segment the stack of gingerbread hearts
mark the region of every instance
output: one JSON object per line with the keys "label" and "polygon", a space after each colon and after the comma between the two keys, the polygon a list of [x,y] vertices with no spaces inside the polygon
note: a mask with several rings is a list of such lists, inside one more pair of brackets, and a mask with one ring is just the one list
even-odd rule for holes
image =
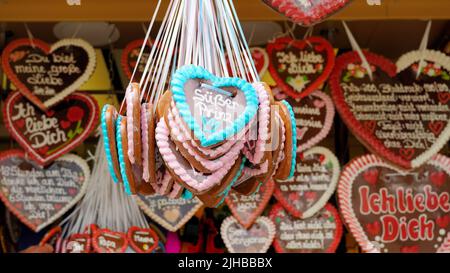
{"label": "stack of gingerbread hearts", "polygon": [[263,83],[251,84],[242,79],[217,77],[201,67],[192,65],[183,67],[176,71],[172,78],[170,91],[165,94],[158,103],[160,115],[155,134],[156,142],[167,169],[175,181],[194,194],[207,206],[214,207],[222,204],[231,188],[245,194],[250,194],[274,175],[288,177],[291,173],[291,162],[296,159],[292,150],[295,130],[292,130],[292,112],[288,103],[275,102],[268,86]]}
{"label": "stack of gingerbread hearts", "polygon": [[105,151],[111,176],[114,182],[123,184],[126,193],[148,195],[155,193],[154,192],[172,197],[179,197],[182,192],[182,188],[174,184],[170,176],[166,171],[158,151],[155,146],[155,122],[154,109],[151,103],[140,103],[140,90],[138,84],[133,83],[129,85],[126,94],[124,108],[126,115],[121,115],[112,105],[105,105],[102,111],[101,122]]}

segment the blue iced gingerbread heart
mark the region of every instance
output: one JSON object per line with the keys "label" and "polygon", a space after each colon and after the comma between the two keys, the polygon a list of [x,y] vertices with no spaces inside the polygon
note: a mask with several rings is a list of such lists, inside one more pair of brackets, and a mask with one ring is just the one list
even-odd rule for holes
{"label": "blue iced gingerbread heart", "polygon": [[201,67],[192,65],[188,65],[177,70],[172,77],[171,86],[172,97],[179,112],[181,117],[187,125],[201,145],[205,147],[216,145],[230,138],[238,133],[246,127],[256,114],[258,109],[258,97],[256,91],[252,85],[246,81],[239,78],[217,77]]}

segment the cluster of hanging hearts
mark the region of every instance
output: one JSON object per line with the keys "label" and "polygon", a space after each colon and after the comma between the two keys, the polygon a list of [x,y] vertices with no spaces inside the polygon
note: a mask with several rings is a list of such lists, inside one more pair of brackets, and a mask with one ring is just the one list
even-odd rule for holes
{"label": "cluster of hanging hearts", "polygon": [[106,153],[113,181],[123,183],[126,193],[148,195],[156,193],[174,198],[180,198],[184,188],[200,199],[206,206],[215,207],[222,204],[231,188],[245,194],[251,194],[271,178],[287,179],[293,175],[293,170],[296,160],[296,135],[294,115],[292,108],[286,101],[276,102],[269,87],[263,83],[251,84],[239,78],[218,78],[199,66],[184,66],[175,72],[169,90],[163,94],[155,108],[152,104],[139,102],[140,92],[138,84],[130,84],[126,96],[126,115],[119,115],[111,104],[104,107],[101,120]]}
{"label": "cluster of hanging hearts", "polygon": [[[174,198],[185,196],[197,196],[205,206],[215,207],[223,203],[231,188],[245,194],[251,194],[271,178],[287,179],[292,176],[296,158],[296,130],[293,110],[287,101],[276,102],[268,85],[260,82],[248,48],[245,43],[235,44],[234,40],[244,41],[237,17],[230,12],[234,9],[232,2],[193,2],[175,1],[166,14],[173,14],[165,22],[169,27],[172,22],[185,22],[174,26],[180,29],[172,30],[162,26],[146,61],[145,70],[139,73],[142,80],[138,83],[131,83],[127,89],[123,105],[118,111],[108,104],[103,108],[101,121],[106,153],[112,178],[116,182],[122,183],[127,193],[145,195],[159,194]],[[169,35],[179,42],[175,55],[175,45],[166,44],[161,38]],[[200,18],[183,18],[183,12],[200,12]],[[146,37],[141,50],[141,56],[148,43]],[[209,26],[203,31],[198,33],[198,26]],[[210,25],[200,22],[203,16],[205,20],[211,20]],[[212,51],[207,54],[203,50],[210,47]],[[221,23],[214,28],[215,20]],[[174,71],[169,75],[170,65]],[[166,84],[168,76],[172,79]],[[178,11],[177,6],[183,7]]]}

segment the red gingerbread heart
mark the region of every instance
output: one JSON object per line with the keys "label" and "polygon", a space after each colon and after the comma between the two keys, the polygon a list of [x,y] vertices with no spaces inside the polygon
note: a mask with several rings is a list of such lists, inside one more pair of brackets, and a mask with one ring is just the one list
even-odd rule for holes
{"label": "red gingerbread heart", "polygon": [[128,240],[130,245],[136,252],[141,253],[151,253],[158,245],[159,240],[157,234],[152,229],[148,228],[142,228],[133,226],[128,229],[127,237],[128,235]]}
{"label": "red gingerbread heart", "polygon": [[[121,65],[123,70],[128,78],[131,79],[134,70],[141,50],[141,48],[145,41],[144,39],[139,39],[128,43],[122,52],[121,61]],[[151,47],[153,46],[153,42],[149,40],[144,50],[134,76],[134,79],[141,79],[144,72],[147,61],[151,51]]]}
{"label": "red gingerbread heart", "polygon": [[335,59],[335,55],[332,47],[327,40],[320,37],[310,37],[305,40],[294,40],[289,37],[283,37],[275,40],[267,45],[267,51],[269,55],[269,72],[277,84],[285,93],[293,98],[303,98],[317,89],[327,80],[333,68]]}
{"label": "red gingerbread heart", "polygon": [[333,193],[336,187],[339,176],[339,162],[335,155],[328,149],[321,147],[314,147],[304,152],[302,159],[298,161],[295,169],[294,176],[290,179],[282,181],[276,181],[274,196],[286,210],[295,217],[300,218],[309,218],[319,211],[326,204]]}
{"label": "red gingerbread heart", "polygon": [[98,253],[123,253],[127,250],[128,244],[127,235],[122,232],[115,232],[105,228],[106,229],[98,229],[93,233],[92,242],[94,250]]}
{"label": "red gingerbread heart", "polygon": [[32,102],[42,110],[44,110],[58,103],[67,96],[77,90],[82,84],[88,80],[94,70],[96,62],[96,57],[94,48],[86,42],[80,39],[64,39],[59,41],[51,46],[41,40],[35,39],[31,40],[27,38],[15,40],[8,44],[4,49],[2,53],[2,65],[5,72],[10,80],[24,96]]}
{"label": "red gingerbread heart", "polygon": [[[361,247],[366,252],[380,252],[384,253],[401,252],[450,252],[450,227],[447,221],[450,214],[450,158],[437,154],[426,163],[410,172],[400,171],[375,155],[368,155],[353,159],[342,171],[337,191],[341,213],[351,232]],[[368,184],[364,173],[378,170],[375,186]],[[442,186],[436,186],[431,177],[438,172],[444,174]]]}
{"label": "red gingerbread heart", "polygon": [[233,215],[242,226],[247,229],[251,227],[255,220],[261,215],[272,196],[275,187],[275,183],[271,180],[269,180],[261,186],[257,192],[249,196],[243,195],[233,190],[231,190],[229,194],[225,200]]}
{"label": "red gingerbread heart", "polygon": [[[98,106],[96,101],[89,95],[80,93],[75,93],[69,96],[59,104],[53,107],[54,114],[50,117],[49,112],[44,112],[30,102],[22,95],[18,92],[13,92],[8,97],[3,108],[3,116],[6,127],[14,139],[24,148],[28,155],[41,165],[46,165],[78,146],[86,139],[97,126],[98,118]],[[24,126],[20,126],[23,122]]]}
{"label": "red gingerbread heart", "polygon": [[443,104],[442,92],[450,93],[450,57],[438,52],[426,51],[424,59],[426,69],[416,78],[420,54],[415,52],[409,53],[399,59],[397,66],[383,57],[369,52],[364,53],[372,71],[373,82],[370,78],[357,53],[353,52],[345,53],[337,58],[335,67],[329,81],[335,105],[343,120],[356,137],[370,150],[392,163],[404,169],[411,169],[422,165],[445,145],[450,137],[450,100]]}

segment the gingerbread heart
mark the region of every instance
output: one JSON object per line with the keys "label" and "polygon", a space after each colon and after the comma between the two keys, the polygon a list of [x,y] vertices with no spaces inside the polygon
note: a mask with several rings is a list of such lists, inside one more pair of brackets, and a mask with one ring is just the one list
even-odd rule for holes
{"label": "gingerbread heart", "polygon": [[337,12],[346,6],[352,0],[309,0],[305,1],[301,0],[263,0],[263,2],[276,11],[280,13],[289,18],[293,22],[304,26],[308,26],[316,24]]}
{"label": "gingerbread heart", "polygon": [[91,235],[86,233],[81,233],[77,234],[73,234],[68,238],[66,243],[65,244],[64,253],[90,253],[91,251]]}
{"label": "gingerbread heart", "polygon": [[50,111],[44,112],[30,102],[22,95],[18,92],[13,92],[8,97],[3,108],[3,116],[6,127],[14,139],[18,142],[31,158],[41,165],[46,165],[79,145],[88,137],[98,124],[99,112],[97,103],[91,96],[80,93],[75,93],[67,97]]}
{"label": "gingerbread heart", "polygon": [[174,74],[171,83],[171,87],[172,97],[183,120],[192,132],[195,139],[204,147],[218,145],[237,134],[247,126],[257,113],[258,105],[258,97],[254,88],[250,83],[238,78],[218,78],[201,67],[190,65],[178,69]]}
{"label": "gingerbread heart", "polygon": [[400,171],[375,155],[366,155],[353,160],[343,169],[338,186],[338,196],[341,213],[351,232],[361,247],[366,252],[379,252],[383,253],[402,252],[450,252],[450,181],[450,158],[438,154],[434,156],[426,163],[410,172]]}
{"label": "gingerbread heart", "polygon": [[83,83],[87,81],[93,72],[96,64],[96,57],[94,48],[82,39],[63,39],[50,46],[46,43],[37,39],[18,39],[8,44],[3,51],[2,56],[2,66],[8,78],[23,95],[43,111],[56,104],[64,98],[78,89]]}
{"label": "gingerbread heart", "polygon": [[98,253],[123,253],[127,250],[128,244],[127,235],[122,232],[115,232],[106,228],[104,229],[97,229],[93,234],[92,241],[94,250]]}
{"label": "gingerbread heart", "polygon": [[[404,169],[412,169],[422,165],[442,148],[450,138],[450,101],[442,98],[450,93],[448,74],[450,70],[450,57],[443,56],[438,59],[427,61],[427,67],[431,62],[433,67],[426,69],[434,72],[423,73],[416,79],[414,58],[410,60],[410,66],[405,65],[397,72],[397,66],[381,56],[368,52],[364,53],[371,67],[374,81],[371,81],[356,52],[349,52],[338,57],[334,71],[330,79],[330,84],[335,105],[343,120],[356,136],[368,149],[394,164]],[[435,74],[435,70],[440,71]]]}
{"label": "gingerbread heart", "polygon": [[138,253],[151,253],[158,245],[159,239],[157,235],[152,229],[148,228],[142,228],[135,226],[133,226],[128,229],[127,237],[128,235],[128,241],[132,249]]}
{"label": "gingerbread heart", "polygon": [[343,232],[342,222],[339,217],[339,213],[333,205],[327,204],[316,214],[309,218],[305,219],[298,219],[293,217],[279,204],[275,204],[270,212],[270,218],[274,223],[276,227],[276,234],[273,244],[276,252],[281,253],[334,253],[339,245]]}
{"label": "gingerbread heart", "polygon": [[168,230],[174,232],[180,228],[193,217],[196,212],[202,207],[202,203],[198,198],[186,199],[182,198],[176,199],[171,199],[167,197],[158,195],[154,195],[144,196],[138,195],[134,198],[142,210],[153,220]]}
{"label": "gingerbread heart", "polygon": [[37,163],[26,158],[25,153],[19,150],[11,150],[0,153],[0,197],[8,209],[18,217],[23,223],[36,232],[40,231],[63,215],[79,201],[84,194],[88,184],[90,173],[87,163],[79,157],[71,154],[65,155],[58,159],[46,168],[41,167]]}
{"label": "gingerbread heart", "polygon": [[284,181],[280,180],[276,181],[274,195],[279,202],[294,216],[298,218],[309,218],[320,210],[327,202],[335,190],[339,176],[339,162],[335,155],[329,149],[322,147],[314,147],[307,151],[299,154],[299,158],[293,178]]}
{"label": "gingerbread heart", "polygon": [[236,219],[243,227],[247,229],[251,227],[255,220],[261,215],[272,196],[275,186],[274,181],[270,180],[260,186],[257,192],[249,196],[244,195],[232,190],[226,198],[225,200],[233,215]]}
{"label": "gingerbread heart", "polygon": [[142,47],[145,41],[144,39],[138,39],[132,41],[126,45],[122,52],[121,59],[121,66],[126,76],[131,79],[134,70],[136,69],[135,76],[134,74],[134,79],[141,79],[145,69],[151,50],[152,45],[153,47],[153,42],[149,40],[146,45],[142,54],[142,55],[140,60],[138,64],[138,58],[141,51],[141,47]]}
{"label": "gingerbread heart", "polygon": [[301,99],[296,99],[288,98],[286,99],[292,107],[295,115],[296,123],[298,152],[304,151],[312,147],[317,144],[327,136],[332,126],[335,113],[334,105],[328,95],[318,90]]}
{"label": "gingerbread heart", "polygon": [[275,40],[267,45],[267,51],[269,55],[269,72],[277,84],[285,93],[293,98],[302,98],[316,90],[327,80],[333,69],[335,58],[333,48],[328,41],[320,37],[311,37],[304,40],[295,40],[289,37],[283,37]]}
{"label": "gingerbread heart", "polygon": [[262,216],[257,218],[251,228],[247,229],[240,225],[234,217],[230,216],[223,221],[221,226],[220,233],[225,245],[230,253],[266,253],[272,243],[275,233],[275,226],[269,218]]}

